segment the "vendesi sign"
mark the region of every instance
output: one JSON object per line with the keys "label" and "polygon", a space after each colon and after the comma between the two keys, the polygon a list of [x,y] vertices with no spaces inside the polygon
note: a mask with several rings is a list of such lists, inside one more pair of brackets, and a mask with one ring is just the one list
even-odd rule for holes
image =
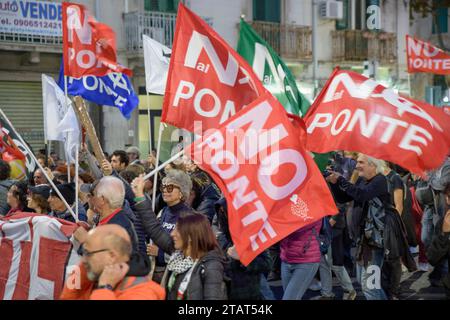
{"label": "vendesi sign", "polygon": [[18,1],[4,0],[0,0],[0,33],[8,33],[34,35],[49,36],[62,36],[62,7],[61,3],[42,1],[32,1],[22,0]]}

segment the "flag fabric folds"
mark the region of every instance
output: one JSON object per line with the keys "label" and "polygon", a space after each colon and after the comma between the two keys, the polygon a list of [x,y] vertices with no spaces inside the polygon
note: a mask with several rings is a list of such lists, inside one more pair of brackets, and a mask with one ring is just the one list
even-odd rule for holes
{"label": "flag fabric folds", "polygon": [[[47,216],[27,213],[16,213],[12,218],[0,218],[0,266],[0,300],[57,300],[61,294],[65,281],[72,272],[79,275],[77,268],[80,259],[69,239],[78,226],[72,223]],[[74,277],[70,283],[75,286],[80,282]]]}
{"label": "flag fabric folds", "polygon": [[240,26],[239,43],[238,41],[237,51],[252,67],[259,79],[264,85],[280,102],[288,113],[302,116],[306,114],[310,106],[309,102],[300,92],[297,86],[296,81],[290,70],[269,44],[257,34],[253,28],[241,18]]}
{"label": "flag fabric folds", "polygon": [[169,67],[172,50],[160,43],[145,35],[143,35],[143,43],[145,67],[146,81],[146,92],[162,95],[165,94],[166,85]]}
{"label": "flag fabric folds", "polygon": [[87,75],[103,76],[111,72],[115,72],[124,73],[131,77],[132,71],[117,63],[116,35],[112,28],[105,24],[98,22],[88,11],[83,5],[69,2],[62,2],[63,47],[64,71],[66,76],[77,78]]}
{"label": "flag fabric folds", "polygon": [[177,16],[176,28],[162,113],[162,122],[182,128],[200,135],[205,131],[211,128],[216,128],[222,123],[266,91],[262,84],[246,61],[232,48],[209,26],[200,18],[180,3]]}
{"label": "flag fabric folds", "polygon": [[321,173],[306,150],[306,130],[302,119],[294,115],[292,122],[277,99],[267,92],[220,126],[186,148],[185,152],[198,166],[212,177],[226,197],[228,205],[229,228],[241,262],[246,266],[260,253],[298,229],[314,222],[327,215],[333,215],[338,212],[331,194]]}
{"label": "flag fabric folds", "polygon": [[58,131],[57,127],[63,118],[67,111],[67,107],[70,103],[70,100],[66,99],[64,93],[56,83],[53,78],[43,74],[42,77],[43,104],[44,114],[44,135],[46,141],[64,141],[65,137],[62,131]]}
{"label": "flag fabric folds", "polygon": [[415,38],[408,35],[406,35],[407,59],[409,73],[421,72],[445,75],[450,75],[450,55],[439,48],[427,42]]}
{"label": "flag fabric folds", "polygon": [[395,92],[360,74],[354,72],[341,70],[337,68],[332,75],[305,117],[308,135],[308,150],[321,153],[337,150],[343,150],[361,152],[374,157],[395,163],[414,173],[422,175],[427,171],[435,169],[443,163],[450,149],[450,116],[437,107],[400,95]]}
{"label": "flag fabric folds", "polygon": [[[101,77],[90,75],[78,79],[71,77],[67,77],[68,85],[67,83],[68,94],[74,96],[81,96],[86,100],[101,105],[111,106],[118,108],[124,117],[129,120],[133,111],[139,104],[139,99],[134,90],[131,82],[127,75],[120,73],[109,73],[105,76]],[[63,65],[61,65],[60,76],[59,74],[58,85],[63,91],[65,86],[64,80],[65,81]]]}

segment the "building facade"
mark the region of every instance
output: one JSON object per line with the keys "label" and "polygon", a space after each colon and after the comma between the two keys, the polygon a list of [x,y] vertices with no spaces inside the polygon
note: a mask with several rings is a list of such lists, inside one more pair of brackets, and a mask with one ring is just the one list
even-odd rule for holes
{"label": "building facade", "polygon": [[[423,100],[426,94],[425,88],[436,83],[435,77],[425,74],[407,75],[405,34],[414,35],[437,44],[437,39],[433,32],[431,17],[416,16],[410,20],[409,0],[342,0],[343,14],[342,19],[317,18],[317,57],[318,63],[317,76],[318,90],[322,87],[335,67],[364,72],[364,61],[374,62],[373,76],[383,84]],[[149,149],[149,137],[153,148],[158,135],[163,97],[146,94],[142,39],[143,33],[171,48],[172,45],[178,4],[181,0],[78,0],[88,7],[98,20],[111,26],[116,31],[119,62],[132,69],[134,73],[132,80],[136,92],[140,93],[140,105],[130,121],[126,121],[116,108],[90,105],[89,109],[105,152],[110,152],[131,145],[137,145],[146,153]],[[241,16],[252,25],[259,34],[280,54],[297,78],[300,90],[311,102],[314,97],[312,19],[313,0],[184,0],[185,5],[202,17],[233,47],[237,45],[239,32],[238,28]],[[0,105],[35,149],[43,146],[42,96],[40,83],[42,72],[57,78],[62,55],[62,37],[56,30],[52,35],[32,34],[28,28],[7,33],[4,28],[0,30]],[[0,21],[7,19],[11,5],[25,6],[37,3],[58,5],[62,1],[0,0]],[[173,144],[177,144],[179,133],[173,128],[163,131],[163,158],[167,157]],[[450,38],[447,34],[448,16],[441,21],[444,40],[450,47]],[[55,19],[56,29],[60,28],[60,20]],[[42,14],[39,20],[45,21],[49,17]]]}

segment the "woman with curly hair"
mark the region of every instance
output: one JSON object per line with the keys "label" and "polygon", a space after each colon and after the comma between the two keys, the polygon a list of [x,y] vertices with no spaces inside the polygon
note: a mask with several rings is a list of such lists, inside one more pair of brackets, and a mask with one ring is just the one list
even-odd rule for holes
{"label": "woman with curly hair", "polygon": [[28,187],[26,182],[17,182],[11,186],[7,194],[7,203],[10,207],[9,211],[5,217],[9,217],[19,212],[28,212],[31,210],[27,206],[27,191]]}

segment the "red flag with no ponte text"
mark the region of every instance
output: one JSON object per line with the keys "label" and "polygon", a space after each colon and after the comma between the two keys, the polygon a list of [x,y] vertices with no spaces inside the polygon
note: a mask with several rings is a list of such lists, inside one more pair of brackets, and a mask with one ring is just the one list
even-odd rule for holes
{"label": "red flag with no ponte text", "polygon": [[[266,90],[246,61],[232,48],[210,27],[200,18],[180,3],[178,11],[173,49],[170,64],[162,115],[162,121],[201,135],[205,130],[217,127],[245,106],[253,101]],[[196,121],[197,127],[193,128]]]}
{"label": "red flag with no ponte text", "polygon": [[186,149],[186,154],[213,178],[227,198],[229,226],[233,241],[242,263],[247,266],[258,254],[300,228],[314,222],[327,215],[332,215],[338,212],[325,180],[311,157],[305,149],[306,130],[303,122],[298,116],[291,122],[281,104],[271,94],[267,92],[227,121],[212,133],[204,136]]}
{"label": "red flag with no ponte text", "polygon": [[122,66],[117,63],[116,44],[116,39],[115,32],[107,25],[96,21],[94,17],[90,15],[86,8],[82,5],[68,2],[63,2],[62,6],[63,14],[63,44],[64,74],[71,77],[78,78],[88,75],[99,76],[103,76],[111,72],[123,73],[132,77],[132,71]]}
{"label": "red flag with no ponte text", "polygon": [[308,135],[307,144],[308,150],[321,153],[337,150],[357,151],[381,159],[395,163],[413,172],[421,175],[440,166],[450,151],[450,116],[442,110],[434,106],[400,95],[393,91],[358,73],[336,69],[333,73],[328,82],[305,117]]}
{"label": "red flag with no ponte text", "polygon": [[416,39],[406,34],[407,50],[408,72],[410,73],[421,72],[446,75],[450,74],[450,55],[445,53],[444,51],[436,47],[431,44],[418,39]]}

